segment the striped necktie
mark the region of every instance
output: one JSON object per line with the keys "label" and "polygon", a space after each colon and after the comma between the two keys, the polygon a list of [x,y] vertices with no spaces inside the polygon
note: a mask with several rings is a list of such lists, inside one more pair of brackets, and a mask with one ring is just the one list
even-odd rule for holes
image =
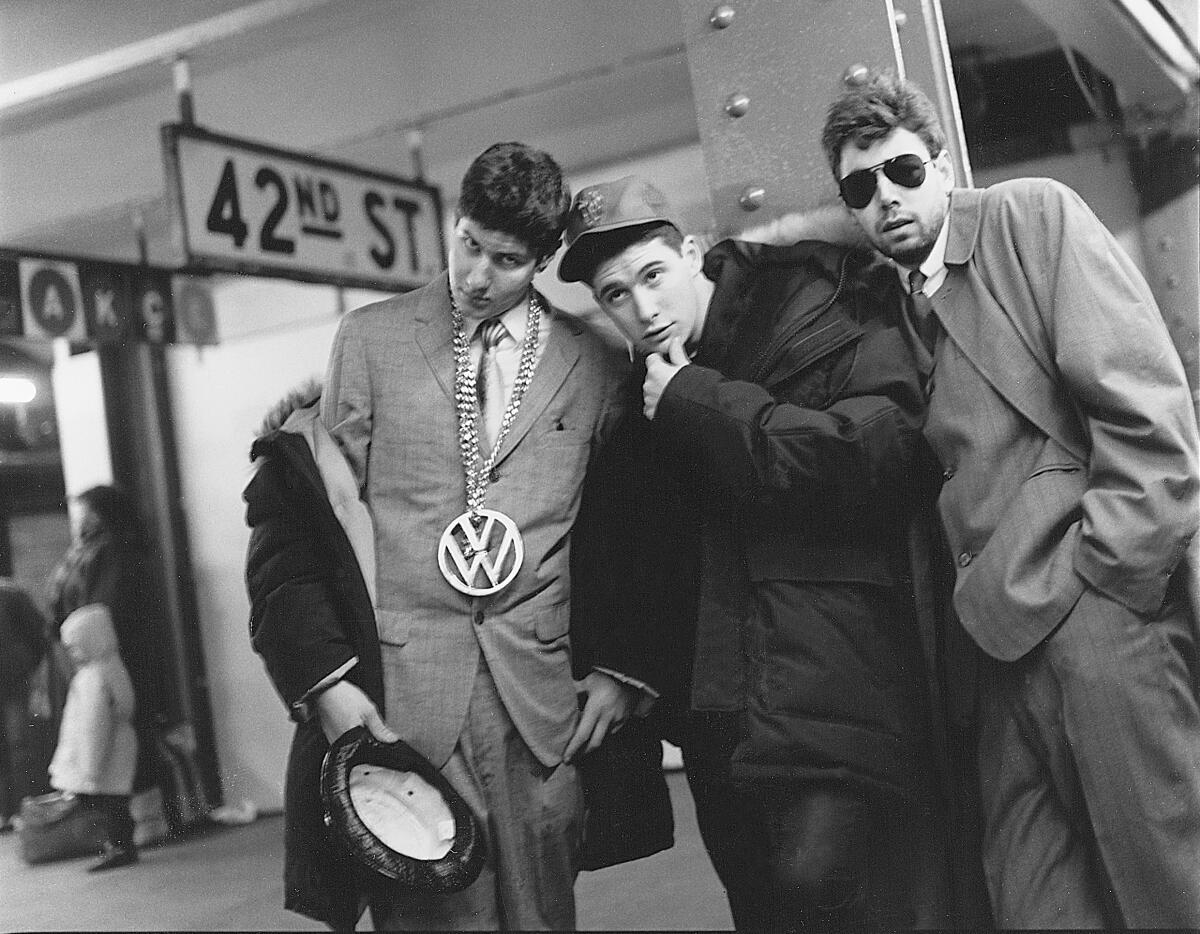
{"label": "striped necktie", "polygon": [[481,321],[476,331],[481,345],[481,352],[476,377],[476,390],[479,410],[482,415],[487,438],[490,445],[498,430],[504,403],[504,387],[496,365],[495,350],[508,332],[498,315]]}

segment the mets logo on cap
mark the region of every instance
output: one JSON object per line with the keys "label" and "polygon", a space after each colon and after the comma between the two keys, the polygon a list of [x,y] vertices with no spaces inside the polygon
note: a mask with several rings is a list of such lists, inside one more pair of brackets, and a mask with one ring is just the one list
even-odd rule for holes
{"label": "mets logo on cap", "polygon": [[596,226],[604,220],[606,209],[605,198],[598,188],[592,188],[580,193],[577,204],[578,211],[584,223],[588,227]]}

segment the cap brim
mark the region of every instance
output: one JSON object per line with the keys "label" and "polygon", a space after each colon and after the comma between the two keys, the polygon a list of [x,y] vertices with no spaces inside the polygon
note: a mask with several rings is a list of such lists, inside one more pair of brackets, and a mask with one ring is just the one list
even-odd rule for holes
{"label": "cap brim", "polygon": [[672,220],[664,216],[652,215],[637,219],[618,221],[589,228],[580,234],[564,253],[558,268],[558,277],[565,282],[583,282],[588,260],[593,252],[596,236],[631,227],[660,223],[675,224]]}

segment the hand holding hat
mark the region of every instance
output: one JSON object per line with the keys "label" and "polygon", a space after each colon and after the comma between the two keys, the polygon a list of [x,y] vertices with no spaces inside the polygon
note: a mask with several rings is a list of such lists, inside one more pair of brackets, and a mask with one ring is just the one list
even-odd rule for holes
{"label": "hand holding hat", "polygon": [[365,726],[373,737],[382,742],[394,742],[400,738],[386,724],[376,706],[358,686],[346,680],[339,680],[316,696],[315,703],[320,724],[327,741],[332,743],[337,738],[355,727]]}

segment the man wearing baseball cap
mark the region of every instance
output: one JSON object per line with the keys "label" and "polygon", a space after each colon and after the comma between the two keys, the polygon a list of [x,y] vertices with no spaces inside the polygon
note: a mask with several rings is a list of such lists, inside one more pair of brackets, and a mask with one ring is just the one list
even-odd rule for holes
{"label": "man wearing baseball cap", "polygon": [[662,194],[645,180],[631,176],[582,189],[569,214],[560,279],[584,283],[645,365],[638,401],[646,418],[632,419],[596,474],[607,478],[609,490],[591,493],[600,528],[580,537],[604,559],[624,604],[586,602],[589,610],[619,614],[660,646],[660,716],[674,715],[667,733],[681,744],[703,838],[740,930],[840,929],[857,922],[909,927],[937,919],[934,892],[905,880],[906,869],[878,859],[897,823],[919,826],[934,804],[926,668],[907,569],[906,530],[917,487],[921,386],[900,325],[898,303],[879,290],[886,272],[871,255],[810,240],[783,247],[727,240],[703,254],[695,239],[681,233]]}

